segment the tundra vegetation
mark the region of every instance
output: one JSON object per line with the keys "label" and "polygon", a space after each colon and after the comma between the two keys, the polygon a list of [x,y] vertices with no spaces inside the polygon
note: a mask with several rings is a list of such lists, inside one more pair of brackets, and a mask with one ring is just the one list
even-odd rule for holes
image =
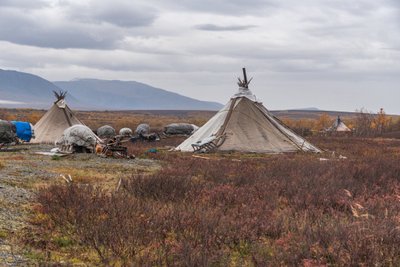
{"label": "tundra vegetation", "polygon": [[[116,266],[400,266],[400,166],[400,140],[375,137],[385,133],[398,122],[394,118],[380,133],[374,132],[373,137],[347,136],[310,136],[309,140],[326,152],[319,154],[298,153],[279,155],[228,153],[197,155],[167,151],[184,140],[180,137],[162,139],[159,143],[130,143],[128,149],[138,157],[134,160],[100,159],[93,155],[75,155],[55,160],[41,156],[13,153],[1,157],[1,170],[12,176],[21,175],[20,179],[12,179],[14,185],[34,193],[29,204],[22,207],[26,213],[24,227],[16,228],[12,240],[26,257],[37,263],[49,264],[56,263]],[[12,163],[31,167],[29,174],[26,169],[11,169]],[[59,178],[60,174],[72,176],[72,182]],[[327,118],[318,118],[312,123],[317,124]],[[6,231],[3,239],[12,238]],[[204,119],[196,116],[191,122]],[[370,123],[368,127],[377,127]]]}

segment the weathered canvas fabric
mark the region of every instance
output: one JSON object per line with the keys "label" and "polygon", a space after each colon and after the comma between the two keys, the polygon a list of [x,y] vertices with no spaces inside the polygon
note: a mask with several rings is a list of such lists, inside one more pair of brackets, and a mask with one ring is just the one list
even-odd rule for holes
{"label": "weathered canvas fabric", "polygon": [[185,135],[189,135],[193,133],[198,129],[200,128],[196,126],[197,125],[186,123],[173,123],[164,127],[164,133],[171,135],[178,135],[180,134]]}
{"label": "weathered canvas fabric", "polygon": [[97,130],[97,136],[102,139],[109,139],[115,137],[116,133],[115,129],[112,127],[108,125],[106,125],[99,127]]}
{"label": "weathered canvas fabric", "polygon": [[7,144],[12,143],[17,141],[16,129],[14,125],[10,122],[4,120],[0,120],[0,144]]}
{"label": "weathered canvas fabric", "polygon": [[328,129],[326,130],[329,132],[351,132],[352,130],[342,121],[340,117],[338,117],[335,121],[333,125]]}
{"label": "weathered canvas fabric", "polygon": [[73,113],[66,103],[64,99],[60,99],[51,107],[35,125],[34,128],[35,137],[32,141],[36,143],[53,143],[59,139],[63,135],[64,130],[74,125],[84,125]]}
{"label": "weathered canvas fabric", "polygon": [[75,125],[68,128],[64,131],[62,136],[57,140],[56,145],[60,147],[62,150],[66,150],[72,152],[78,147],[85,148],[93,152],[97,142],[97,137],[90,128],[84,125]]}
{"label": "weathered canvas fabric", "polygon": [[126,136],[130,136],[134,133],[133,132],[130,128],[124,127],[126,128],[121,128],[119,132],[119,135]]}
{"label": "weathered canvas fabric", "polygon": [[136,129],[135,132],[138,135],[142,135],[151,133],[150,132],[150,126],[147,124],[142,123],[144,124],[139,124]]}
{"label": "weathered canvas fabric", "polygon": [[224,151],[234,151],[264,153],[277,153],[303,151],[308,152],[321,152],[320,150],[295,133],[274,116],[259,102],[257,102],[255,97],[248,88],[239,88],[239,92],[233,96],[229,102],[214,116],[210,120],[176,148],[177,151],[192,152],[193,150],[192,144],[196,144],[213,136],[220,137],[217,150]]}

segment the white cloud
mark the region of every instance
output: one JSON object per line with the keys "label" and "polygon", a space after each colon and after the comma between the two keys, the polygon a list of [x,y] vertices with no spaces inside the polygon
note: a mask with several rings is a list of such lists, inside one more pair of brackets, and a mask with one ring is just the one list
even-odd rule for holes
{"label": "white cloud", "polygon": [[13,101],[5,100],[1,100],[0,98],[0,104],[5,105],[11,105],[26,104],[23,102]]}

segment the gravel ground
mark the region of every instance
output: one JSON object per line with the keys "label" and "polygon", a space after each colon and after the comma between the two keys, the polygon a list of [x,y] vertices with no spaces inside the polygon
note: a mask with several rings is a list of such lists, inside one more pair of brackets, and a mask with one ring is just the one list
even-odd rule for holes
{"label": "gravel ground", "polygon": [[71,155],[55,160],[50,156],[37,155],[35,152],[40,151],[48,151],[53,147],[46,145],[25,145],[13,147],[25,150],[10,152],[0,152],[0,266],[32,266],[39,265],[23,256],[26,248],[22,248],[17,244],[22,244],[14,237],[23,229],[28,226],[29,206],[35,202],[35,193],[38,187],[56,182],[61,182],[60,173],[54,171],[58,169],[73,170],[77,170],[83,173],[90,171],[96,173],[96,171],[103,170],[107,173],[111,182],[118,181],[118,176],[128,175],[132,173],[142,172],[147,170],[159,168],[158,162],[146,159],[133,159],[135,160],[101,158],[93,154],[77,154]]}

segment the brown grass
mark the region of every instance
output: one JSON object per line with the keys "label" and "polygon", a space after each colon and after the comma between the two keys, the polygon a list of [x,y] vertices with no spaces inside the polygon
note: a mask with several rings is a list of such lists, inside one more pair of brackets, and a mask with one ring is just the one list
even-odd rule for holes
{"label": "brown grass", "polygon": [[[237,153],[212,155],[211,159],[193,158],[190,154],[172,153],[160,153],[156,155],[164,166],[159,172],[145,175],[135,174],[124,177],[120,190],[115,193],[88,185],[53,186],[42,190],[39,195],[39,212],[45,215],[35,232],[48,237],[57,233],[67,237],[83,247],[97,252],[98,262],[107,265],[225,266],[229,265],[262,266],[298,266],[305,265],[364,266],[383,265],[396,266],[400,264],[400,253],[397,246],[400,241],[400,188],[399,141],[343,138],[330,139],[314,138],[313,142],[327,150],[336,150],[335,156],[329,152],[324,155],[329,161],[319,162],[320,155],[296,154],[251,157],[251,153],[239,159]],[[49,249],[58,249],[51,237],[34,245]],[[348,160],[339,160],[338,153],[347,156]]]}
{"label": "brown grass", "polygon": [[[164,127],[165,126],[171,123],[184,122],[192,123],[198,125],[202,125],[216,112],[212,111],[76,111],[76,116],[92,129],[96,129],[99,127],[107,124],[113,126],[117,131],[122,128],[127,127],[135,130],[138,125],[142,123],[146,123],[150,125],[153,132],[162,132]],[[13,120],[28,121],[34,124],[45,114],[46,110],[18,109],[0,109],[1,118],[5,120]]]}

